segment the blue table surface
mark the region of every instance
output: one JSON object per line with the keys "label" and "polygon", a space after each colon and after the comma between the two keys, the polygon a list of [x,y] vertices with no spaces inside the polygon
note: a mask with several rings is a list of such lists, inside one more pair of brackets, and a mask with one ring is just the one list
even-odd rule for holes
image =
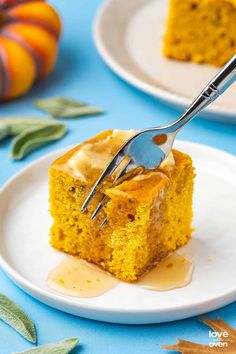
{"label": "blue table surface", "polygon": [[[108,128],[137,129],[165,124],[177,118],[178,112],[159,101],[133,88],[121,80],[107,68],[99,56],[95,48],[92,37],[92,25],[95,14],[102,1],[74,0],[72,4],[65,0],[52,0],[62,16],[64,27],[57,66],[51,76],[35,86],[27,96],[1,105],[1,116],[10,115],[34,115],[44,117],[43,113],[38,112],[32,105],[32,99],[36,98],[63,95],[103,107],[106,111],[106,115],[66,121],[69,127],[69,133],[61,140],[44,147],[32,153],[22,161],[14,162],[9,159],[10,147],[9,140],[0,145],[0,185],[4,184],[11,176],[37,158],[51,151],[77,143]],[[81,344],[77,353],[90,354],[145,354],[154,354],[167,352],[159,346],[163,343],[169,344],[176,342],[176,337],[203,343],[209,343],[208,330],[197,318],[193,318],[164,324],[134,326],[116,325],[92,321],[73,316],[53,309],[37,301],[16,287],[1,270],[0,273],[0,292],[5,294],[17,302],[29,314],[36,324],[39,345],[71,337],[79,337]],[[180,135],[180,138],[205,144],[236,154],[236,126],[223,124],[198,118],[189,123]],[[23,351],[32,346],[8,326],[0,321],[0,354],[9,354],[13,352]],[[236,328],[236,305],[232,304],[209,314],[214,317],[219,316]]]}

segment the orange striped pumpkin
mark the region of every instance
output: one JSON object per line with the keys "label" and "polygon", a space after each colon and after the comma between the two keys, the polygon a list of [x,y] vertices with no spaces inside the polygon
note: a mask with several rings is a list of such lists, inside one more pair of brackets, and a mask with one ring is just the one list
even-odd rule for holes
{"label": "orange striped pumpkin", "polygon": [[26,93],[34,83],[49,74],[53,68],[57,57],[58,42],[61,31],[61,22],[58,14],[53,7],[43,0],[0,0],[0,99],[9,99]]}

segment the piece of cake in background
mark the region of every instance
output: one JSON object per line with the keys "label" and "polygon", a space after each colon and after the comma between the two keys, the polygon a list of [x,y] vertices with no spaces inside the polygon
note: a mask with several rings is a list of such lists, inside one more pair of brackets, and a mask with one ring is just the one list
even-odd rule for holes
{"label": "piece of cake in background", "polygon": [[177,0],[169,0],[169,10],[166,33],[164,37],[164,54],[166,57],[184,61],[192,61],[198,63],[208,63],[217,66],[221,66],[225,64],[236,51],[236,0],[187,0],[183,1]]}
{"label": "piece of cake in background", "polygon": [[[188,155],[175,150],[160,167],[150,171],[142,168],[138,168],[128,174],[128,180],[124,180],[115,186],[109,180],[104,183],[101,191],[97,193],[85,213],[81,213],[81,207],[91,188],[110,160],[129,137],[135,134],[135,131],[110,130],[102,133],[71,150],[66,154],[55,161],[50,168],[50,211],[54,221],[51,231],[51,243],[53,247],[69,254],[78,256],[99,266],[121,280],[129,282],[135,281],[159,261],[178,248],[186,244],[191,237],[192,229],[192,201],[194,172],[191,159]],[[102,197],[104,192],[109,201],[93,222],[90,218],[92,213]],[[106,216],[108,221],[102,228],[100,225]]]}

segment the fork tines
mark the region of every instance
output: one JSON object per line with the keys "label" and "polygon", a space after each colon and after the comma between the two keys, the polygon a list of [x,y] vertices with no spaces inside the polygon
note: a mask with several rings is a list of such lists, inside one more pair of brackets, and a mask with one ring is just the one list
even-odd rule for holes
{"label": "fork tines", "polygon": [[[117,181],[117,180],[123,176],[131,169],[135,167],[132,162],[131,158],[127,156],[123,156],[122,158],[117,159],[116,155],[103,172],[99,178],[96,182],[93,187],[82,206],[81,211],[83,212],[86,210],[92,199],[96,193],[100,185],[103,181],[106,178],[114,174],[115,176],[113,180],[113,186]],[[105,195],[104,195],[96,207],[91,216],[91,219],[94,220],[97,216],[106,203],[108,199]],[[104,226],[107,222],[107,218],[102,222],[101,226]]]}

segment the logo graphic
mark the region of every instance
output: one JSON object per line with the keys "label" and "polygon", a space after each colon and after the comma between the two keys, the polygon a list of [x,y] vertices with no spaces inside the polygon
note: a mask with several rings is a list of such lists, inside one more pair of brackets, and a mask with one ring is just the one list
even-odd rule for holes
{"label": "logo graphic", "polygon": [[228,338],[229,336],[228,332],[226,331],[220,332],[209,330],[209,340],[210,338],[209,346],[212,347],[228,347],[228,345],[227,341],[224,341],[224,338]]}

